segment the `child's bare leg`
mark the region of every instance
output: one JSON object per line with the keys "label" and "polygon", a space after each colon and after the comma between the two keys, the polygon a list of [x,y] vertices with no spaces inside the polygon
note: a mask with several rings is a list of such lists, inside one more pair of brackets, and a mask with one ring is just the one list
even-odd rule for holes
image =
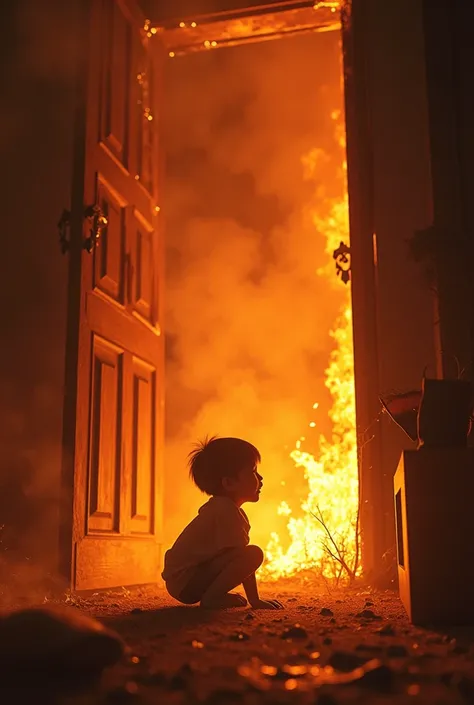
{"label": "child's bare leg", "polygon": [[227,594],[233,589],[244,582],[251,574],[255,573],[262,563],[264,558],[263,551],[257,546],[250,545],[234,551],[232,559],[227,563],[206,590],[202,596],[200,606],[207,608],[224,608],[236,605],[235,601],[236,595]]}

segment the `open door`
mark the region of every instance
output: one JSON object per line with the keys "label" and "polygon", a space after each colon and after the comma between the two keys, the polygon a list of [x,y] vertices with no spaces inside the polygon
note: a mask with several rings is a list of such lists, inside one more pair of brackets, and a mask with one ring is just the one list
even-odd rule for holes
{"label": "open door", "polygon": [[[164,47],[170,58],[201,52],[315,32],[340,31],[343,55],[345,102],[352,273],[351,280],[356,388],[357,428],[360,443],[359,462],[361,505],[361,528],[364,571],[373,575],[385,552],[386,540],[383,529],[385,519],[382,492],[381,435],[376,433],[370,444],[366,443],[366,433],[380,413],[376,311],[376,257],[373,221],[373,181],[369,111],[367,97],[365,49],[369,40],[364,14],[367,10],[367,2],[354,3],[350,0],[319,1],[309,0],[272,0],[252,2],[248,0],[223,0],[219,2],[176,0],[169,8],[170,17],[152,15],[154,8],[161,9],[151,0],[146,7],[151,18],[149,31]],[[191,4],[194,15],[188,14]],[[214,12],[205,10],[212,5]]]}
{"label": "open door", "polygon": [[65,215],[63,245],[70,259],[62,474],[63,496],[60,544],[61,571],[76,591],[158,582],[160,572],[161,478],[161,456],[163,445],[163,388],[164,344],[161,325],[162,248],[158,200],[160,163],[155,81],[159,74],[160,53],[155,41],[152,54],[137,0],[82,0],[79,24],[83,39],[78,96],[73,193],[70,218]]}

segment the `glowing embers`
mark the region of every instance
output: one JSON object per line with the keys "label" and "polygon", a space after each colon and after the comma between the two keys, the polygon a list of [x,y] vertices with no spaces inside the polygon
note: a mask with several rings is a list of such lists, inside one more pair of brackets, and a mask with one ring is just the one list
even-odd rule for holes
{"label": "glowing embers", "polygon": [[267,690],[280,686],[281,689],[290,690],[313,691],[315,687],[327,685],[346,685],[354,683],[367,681],[377,678],[380,682],[384,679],[388,688],[391,678],[391,672],[377,659],[372,659],[346,672],[339,671],[329,665],[320,665],[311,661],[294,664],[284,664],[282,667],[263,663],[260,659],[254,658],[249,662],[238,667],[239,675],[247,680],[258,690]]}

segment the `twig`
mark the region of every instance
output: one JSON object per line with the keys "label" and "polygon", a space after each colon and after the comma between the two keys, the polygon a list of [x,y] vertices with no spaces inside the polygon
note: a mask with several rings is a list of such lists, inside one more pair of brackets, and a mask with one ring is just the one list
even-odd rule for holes
{"label": "twig", "polygon": [[355,574],[347,564],[332,534],[324,520],[320,507],[317,505],[317,510],[320,516],[312,512],[311,513],[314,518],[319,522],[325,531],[329,540],[335,549],[335,553],[333,553],[327,544],[323,544],[327,552],[334,560],[340,564],[347,573],[351,581],[355,578]]}

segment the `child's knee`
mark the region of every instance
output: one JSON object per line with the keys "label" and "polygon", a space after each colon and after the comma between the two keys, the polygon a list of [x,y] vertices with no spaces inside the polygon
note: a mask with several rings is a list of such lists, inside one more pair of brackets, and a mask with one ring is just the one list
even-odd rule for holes
{"label": "child's knee", "polygon": [[254,545],[248,545],[245,550],[247,559],[251,568],[252,572],[255,572],[262,564],[264,560],[264,553],[262,549],[258,546]]}

